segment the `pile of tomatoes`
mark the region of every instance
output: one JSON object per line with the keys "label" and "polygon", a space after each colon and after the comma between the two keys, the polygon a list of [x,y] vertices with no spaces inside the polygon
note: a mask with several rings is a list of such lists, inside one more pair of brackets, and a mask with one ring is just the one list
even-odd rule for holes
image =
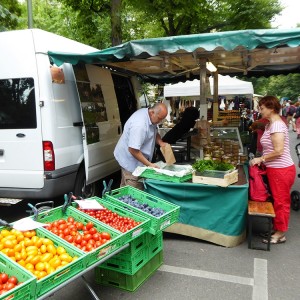
{"label": "pile of tomatoes", "polygon": [[48,275],[78,258],[75,256],[73,257],[67,253],[64,247],[60,246],[56,247],[51,239],[37,236],[35,230],[21,232],[14,229],[10,230],[4,229],[0,231],[0,251],[7,255],[11,260],[15,261],[29,271],[39,279],[40,279]]}
{"label": "pile of tomatoes", "polygon": [[21,284],[21,282],[19,283],[17,278],[14,276],[9,277],[8,274],[4,273],[0,273],[0,295],[1,295],[7,292],[12,289],[16,286],[20,284]]}
{"label": "pile of tomatoes", "polygon": [[99,247],[109,241],[111,237],[110,233],[106,232],[100,232],[95,228],[93,223],[89,222],[84,225],[82,222],[78,222],[72,217],[68,217],[67,220],[63,219],[60,219],[48,224],[47,229],[83,251],[89,252]]}
{"label": "pile of tomatoes", "polygon": [[124,217],[106,208],[97,210],[85,209],[83,209],[77,208],[81,211],[93,217],[110,226],[114,228],[123,233],[129,230],[130,230],[140,224],[140,222],[138,222],[128,217]]}

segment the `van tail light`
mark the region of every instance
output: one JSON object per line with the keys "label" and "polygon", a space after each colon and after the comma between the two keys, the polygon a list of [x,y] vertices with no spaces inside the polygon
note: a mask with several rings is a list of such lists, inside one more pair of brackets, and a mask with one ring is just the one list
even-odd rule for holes
{"label": "van tail light", "polygon": [[44,164],[44,170],[47,171],[51,171],[55,170],[55,158],[53,146],[52,142],[48,141],[43,141],[43,146]]}

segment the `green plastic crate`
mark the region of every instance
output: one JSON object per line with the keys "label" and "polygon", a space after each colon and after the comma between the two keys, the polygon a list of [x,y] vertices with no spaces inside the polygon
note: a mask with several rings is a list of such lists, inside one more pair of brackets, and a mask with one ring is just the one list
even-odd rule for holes
{"label": "green plastic crate", "polygon": [[[62,246],[64,247],[67,253],[73,257],[76,256],[79,258],[62,267],[58,270],[54,272],[39,280],[36,280],[35,295],[36,299],[46,293],[50,290],[59,285],[71,277],[77,274],[85,269],[86,265],[84,258],[87,255],[72,245],[66,242],[62,239],[55,235],[50,233],[49,231],[43,228],[39,228],[35,230],[38,237],[45,238],[52,240],[55,247]],[[19,268],[25,271],[27,270],[18,264]],[[1,226],[0,231],[5,228]]]}
{"label": "green plastic crate", "polygon": [[147,236],[148,241],[147,243],[148,253],[148,257],[149,261],[153,257],[159,252],[163,250],[163,234],[164,233],[160,232],[156,235],[154,235],[148,234]]}
{"label": "green plastic crate", "polygon": [[128,275],[133,275],[139,270],[154,256],[163,249],[163,239],[162,232],[160,232],[154,236],[148,233],[145,233],[146,238],[147,242],[143,246],[128,253],[123,251],[108,260],[100,266],[107,269],[115,270]]}
{"label": "green plastic crate", "polygon": [[48,238],[53,241],[55,247],[61,246],[65,248],[66,252],[73,257],[78,255],[78,259],[69,263],[58,270],[41,279],[36,281],[36,291],[35,293],[37,298],[40,297],[46,293],[80,272],[84,270],[86,265],[85,260],[85,254],[81,251],[57,236],[52,234],[50,235],[48,230],[42,228],[36,230],[37,236],[41,237]]}
{"label": "green plastic crate", "polygon": [[[150,219],[151,223],[150,224],[149,232],[154,235],[158,232],[163,230],[167,227],[177,222],[178,222],[180,207],[150,194],[130,186],[126,186],[121,188],[117,189],[105,194],[105,201],[109,201],[118,205],[130,211],[132,211]],[[121,197],[126,195],[130,195],[141,203],[145,203],[153,207],[164,209],[166,213],[160,217],[156,217],[143,211],[139,209],[122,202],[122,201],[117,199]]]}
{"label": "green plastic crate", "polygon": [[17,277],[18,281],[22,283],[15,288],[0,296],[0,300],[4,299],[23,300],[30,300],[35,299],[36,277],[32,274],[10,259],[5,255],[0,252],[0,273],[2,272],[7,273],[9,277],[13,276]]}
{"label": "green plastic crate", "polygon": [[148,250],[145,245],[144,247],[140,249],[132,255],[127,255],[129,254],[124,255],[121,253],[114,256],[103,263],[101,265],[103,268],[117,271],[124,274],[132,275],[134,274],[146,264],[149,260],[149,254]]}
{"label": "green plastic crate", "polygon": [[185,175],[181,177],[175,176],[168,176],[168,175],[157,172],[155,170],[151,169],[147,169],[139,176],[142,177],[152,179],[160,180],[164,181],[177,183],[182,182],[188,181],[192,179],[192,173],[190,174]]}
{"label": "green plastic crate", "polygon": [[[121,241],[121,234],[117,231],[106,225],[102,223],[73,207],[68,207],[64,215],[61,206],[42,213],[38,215],[37,221],[44,223],[52,222],[59,219],[66,219],[69,217],[73,217],[77,221],[81,222],[85,224],[89,222],[93,222],[96,229],[101,232],[102,231],[108,232],[111,236],[111,240],[92,251],[88,252],[85,252],[75,246],[72,245],[75,248],[83,255],[85,254],[85,262],[87,267],[102,259],[112,252],[118,249],[122,246]],[[49,231],[45,227],[45,229],[50,235],[58,238],[66,243],[70,245],[71,244]]]}
{"label": "green plastic crate", "polygon": [[[133,254],[143,247],[147,242],[147,235],[150,235],[150,233],[146,233],[146,232],[142,234],[141,235],[134,239],[130,242],[128,247],[124,249],[121,253],[125,254],[129,254],[133,253]],[[151,236],[153,236],[152,234]]]}
{"label": "green plastic crate", "polygon": [[95,267],[95,279],[96,283],[103,285],[112,286],[125,290],[133,292],[145,282],[150,276],[154,274],[157,269],[162,265],[163,261],[163,251],[160,251],[149,261],[139,270],[133,275],[124,274],[117,271],[105,269],[101,267]]}
{"label": "green plastic crate", "polygon": [[[118,205],[107,202],[100,198],[96,197],[92,197],[87,200],[96,200],[99,204],[123,217],[128,217],[138,222],[142,222],[140,224],[128,231],[124,233],[123,232],[121,238],[120,236],[121,245],[124,245],[130,242],[135,239],[149,230],[150,226],[150,219],[130,211],[124,209]],[[118,232],[120,232],[118,230],[104,223],[108,227],[112,228]],[[99,222],[103,223],[103,222],[100,221],[90,216],[90,217]]]}

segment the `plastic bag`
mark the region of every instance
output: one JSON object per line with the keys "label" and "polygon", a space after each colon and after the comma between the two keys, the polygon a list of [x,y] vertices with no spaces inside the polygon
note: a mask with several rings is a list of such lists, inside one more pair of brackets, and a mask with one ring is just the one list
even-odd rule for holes
{"label": "plastic bag", "polygon": [[259,165],[255,165],[253,166],[249,166],[249,196],[250,200],[262,202],[267,201],[270,196],[269,189],[268,191],[268,186],[265,181],[266,179],[266,169],[264,165],[258,166]]}

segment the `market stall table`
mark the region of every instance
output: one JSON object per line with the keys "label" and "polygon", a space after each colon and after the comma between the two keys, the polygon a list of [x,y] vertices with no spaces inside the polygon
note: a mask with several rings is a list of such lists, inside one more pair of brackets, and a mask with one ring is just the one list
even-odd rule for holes
{"label": "market stall table", "polygon": [[246,222],[248,198],[248,193],[247,166],[238,166],[239,178],[238,182],[225,188],[214,185],[197,184],[189,182],[177,183],[148,179],[145,180],[146,192],[180,206],[179,222],[172,225],[164,231],[189,236],[214,243],[226,247],[233,247],[238,245],[244,241],[246,236]]}

